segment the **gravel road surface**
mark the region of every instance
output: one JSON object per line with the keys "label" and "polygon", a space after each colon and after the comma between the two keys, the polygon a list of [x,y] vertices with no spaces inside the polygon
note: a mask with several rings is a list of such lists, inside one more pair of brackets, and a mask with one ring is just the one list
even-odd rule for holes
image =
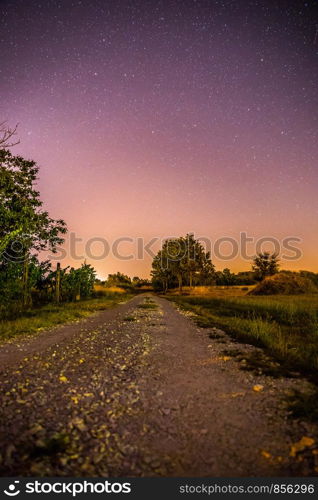
{"label": "gravel road surface", "polygon": [[4,476],[22,475],[63,476],[267,476],[312,475],[318,473],[317,429],[312,425],[289,418],[284,398],[291,389],[302,387],[309,383],[299,378],[274,378],[242,370],[235,357],[223,353],[239,348],[243,352],[251,352],[255,347],[236,343],[221,330],[199,328],[189,314],[180,312],[173,303],[153,295],[139,295],[126,303],[97,314],[88,319],[41,333],[34,337],[5,344],[0,347],[0,474]]}

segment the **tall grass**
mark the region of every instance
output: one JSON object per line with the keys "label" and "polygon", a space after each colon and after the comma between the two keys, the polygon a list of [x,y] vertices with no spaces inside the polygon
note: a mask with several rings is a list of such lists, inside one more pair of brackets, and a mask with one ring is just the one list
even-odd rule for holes
{"label": "tall grass", "polygon": [[274,296],[253,296],[220,298],[216,297],[188,297],[184,299],[189,303],[202,306],[207,309],[211,309],[218,312],[223,316],[227,315],[232,316],[234,312],[241,317],[249,318],[257,316],[267,321],[276,321],[281,324],[288,325],[293,327],[298,326],[307,331],[311,329],[315,330],[317,328],[318,312],[318,295],[294,296]]}
{"label": "tall grass", "polygon": [[183,307],[197,313],[201,324],[219,326],[241,340],[265,347],[275,356],[289,365],[293,368],[313,371],[318,369],[318,295],[292,296],[276,296],[253,296],[220,298],[214,297],[173,297],[173,299]]}
{"label": "tall grass", "polygon": [[95,312],[111,307],[131,297],[131,295],[118,293],[103,294],[103,297],[74,302],[65,303],[60,305],[51,304],[38,308],[25,311],[23,315],[11,320],[0,320],[0,342],[4,341],[16,336],[26,334],[30,334],[56,326],[78,320],[78,319],[87,317]]}

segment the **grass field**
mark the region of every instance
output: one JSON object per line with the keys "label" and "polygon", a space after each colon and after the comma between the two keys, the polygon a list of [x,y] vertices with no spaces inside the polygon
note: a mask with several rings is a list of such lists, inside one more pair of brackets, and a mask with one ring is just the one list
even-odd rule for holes
{"label": "grass field", "polygon": [[[185,286],[184,285],[182,294],[185,295],[205,297],[221,297],[243,297],[256,286],[254,285],[250,286],[197,286],[193,287]],[[179,296],[179,289],[173,289],[169,291],[169,295],[175,296]]]}
{"label": "grass field", "polygon": [[15,319],[9,320],[0,320],[0,342],[7,340],[18,335],[29,334],[43,330],[62,324],[68,323],[88,316],[98,311],[114,306],[120,302],[128,300],[132,295],[122,293],[110,292],[104,293],[102,297],[76,302],[65,303],[60,305],[51,304],[38,308],[27,311],[21,316]]}
{"label": "grass field", "polygon": [[223,329],[233,336],[240,340],[264,347],[279,360],[287,364],[292,368],[315,373],[318,367],[318,294],[309,295],[285,296],[274,295],[270,296],[255,296],[243,295],[238,296],[237,290],[229,288],[221,291],[216,289],[214,294],[210,289],[209,294],[177,296],[173,294],[169,297],[183,308],[194,312],[197,316],[198,323],[202,326],[217,326]]}

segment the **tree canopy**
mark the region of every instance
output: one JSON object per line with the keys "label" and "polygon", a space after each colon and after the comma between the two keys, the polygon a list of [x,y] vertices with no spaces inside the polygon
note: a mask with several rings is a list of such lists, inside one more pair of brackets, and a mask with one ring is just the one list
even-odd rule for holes
{"label": "tree canopy", "polygon": [[271,276],[277,273],[279,269],[279,261],[277,253],[264,252],[260,252],[253,258],[253,264],[252,268],[255,274],[256,279],[261,280],[265,279],[267,276]]}
{"label": "tree canopy", "polygon": [[182,236],[178,238],[167,239],[163,244],[161,249],[154,258],[152,264],[152,277],[154,286],[159,287],[164,291],[173,286],[178,285],[180,292],[184,283],[191,287],[196,284],[211,284],[214,282],[215,274],[214,266],[211,261],[210,254],[206,252],[199,240],[196,240],[192,234],[188,234],[184,237]]}
{"label": "tree canopy", "polygon": [[[56,220],[51,218],[46,210],[42,210],[43,203],[40,198],[40,194],[35,187],[39,169],[34,161],[26,160],[19,156],[13,156],[10,151],[2,149],[0,153],[0,246],[3,255],[13,259],[21,258],[15,254],[19,251],[22,256],[31,251],[39,251],[47,249],[55,253],[57,245],[63,242],[62,235],[66,233],[66,224],[62,219]],[[10,245],[13,239],[15,244]]]}

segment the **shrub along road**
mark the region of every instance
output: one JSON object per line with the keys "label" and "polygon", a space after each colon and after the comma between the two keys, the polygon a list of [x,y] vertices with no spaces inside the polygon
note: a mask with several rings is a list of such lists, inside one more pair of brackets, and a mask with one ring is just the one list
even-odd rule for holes
{"label": "shrub along road", "polygon": [[314,425],[289,418],[284,399],[291,389],[304,388],[308,383],[301,379],[275,378],[239,369],[241,365],[231,353],[238,349],[248,355],[259,350],[252,346],[236,343],[221,330],[198,328],[188,313],[180,313],[173,304],[157,296],[141,295],[114,309],[102,312],[89,319],[42,333],[36,337],[4,344],[0,350],[1,371],[0,416],[0,475],[131,476],[257,476],[312,475],[318,473],[318,449],[317,430]]}

